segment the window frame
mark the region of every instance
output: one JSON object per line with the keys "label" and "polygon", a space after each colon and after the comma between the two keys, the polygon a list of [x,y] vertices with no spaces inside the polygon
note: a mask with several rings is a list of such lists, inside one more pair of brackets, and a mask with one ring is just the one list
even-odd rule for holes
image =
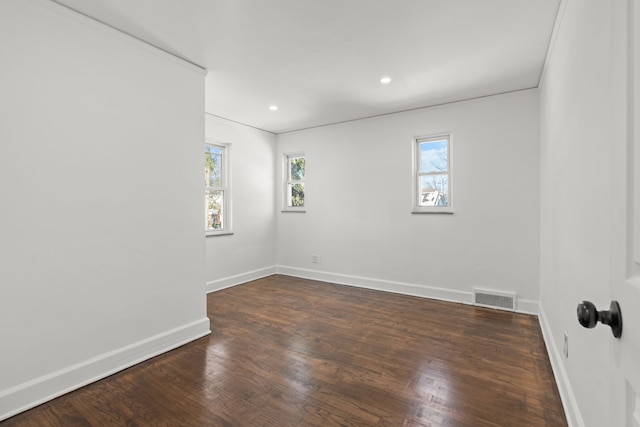
{"label": "window frame", "polygon": [[[208,185],[207,181],[205,181],[204,195],[205,199],[205,233],[206,237],[232,234],[231,201],[230,165],[231,161],[231,145],[226,143],[222,143],[205,140],[204,152],[206,156],[206,147],[214,147],[220,149],[221,158],[220,165],[220,186],[213,187]],[[223,219],[222,223],[223,227],[219,229],[208,229],[206,226],[208,212],[207,203],[207,194],[211,191],[223,191],[223,196],[222,211],[221,215]]]}
{"label": "window frame", "polygon": [[[288,153],[283,153],[283,188],[282,212],[299,212],[303,213],[306,212],[307,195],[306,192],[307,164],[307,159],[304,152],[292,152]],[[305,193],[304,196],[304,206],[289,206],[290,195],[289,190],[289,186],[297,183],[303,184]],[[297,158],[305,158],[304,178],[301,180],[295,180],[291,179],[291,175],[290,160]]]}
{"label": "window frame", "polygon": [[[412,161],[413,166],[412,169],[412,214],[453,214],[453,171],[453,146],[452,142],[453,138],[451,132],[443,132],[435,134],[415,136],[412,140],[412,152],[413,156]],[[421,144],[438,141],[447,141],[447,188],[448,192],[447,197],[447,206],[421,206],[420,201],[422,197],[420,179],[424,176],[445,174],[441,171],[433,172],[421,172],[420,167],[421,160],[420,149]]]}

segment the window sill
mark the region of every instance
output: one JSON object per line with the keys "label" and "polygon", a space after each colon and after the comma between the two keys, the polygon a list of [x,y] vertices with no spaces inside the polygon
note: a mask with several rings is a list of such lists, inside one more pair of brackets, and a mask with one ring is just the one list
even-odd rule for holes
{"label": "window sill", "polygon": [[208,237],[225,236],[229,236],[234,234],[235,233],[229,231],[229,232],[208,233],[207,233],[205,237],[208,238]]}
{"label": "window sill", "polygon": [[412,214],[430,214],[443,215],[441,214],[448,215],[452,215],[455,213],[454,212],[450,210],[436,211],[415,211],[415,210],[410,213]]}
{"label": "window sill", "polygon": [[281,213],[306,213],[306,210],[282,210]]}

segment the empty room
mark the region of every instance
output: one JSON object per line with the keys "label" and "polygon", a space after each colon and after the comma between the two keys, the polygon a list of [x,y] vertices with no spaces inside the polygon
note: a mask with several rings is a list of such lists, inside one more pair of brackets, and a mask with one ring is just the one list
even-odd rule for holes
{"label": "empty room", "polygon": [[0,426],[503,426],[640,427],[640,257],[640,105],[640,7],[639,0],[0,0]]}

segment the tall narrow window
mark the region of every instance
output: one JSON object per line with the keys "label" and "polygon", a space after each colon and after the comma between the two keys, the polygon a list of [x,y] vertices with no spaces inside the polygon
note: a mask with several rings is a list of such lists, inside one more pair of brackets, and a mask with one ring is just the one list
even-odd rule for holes
{"label": "tall narrow window", "polygon": [[305,206],[305,181],[306,167],[304,154],[300,153],[294,154],[285,154],[284,158],[285,168],[285,183],[284,206],[284,211],[303,211]]}
{"label": "tall narrow window", "polygon": [[414,167],[415,171],[414,192],[414,212],[436,212],[451,213],[451,143],[449,134],[433,137],[423,137],[414,139]]}
{"label": "tall narrow window", "polygon": [[224,145],[210,144],[205,144],[205,227],[207,235],[225,234],[230,232],[229,204],[230,198],[230,193],[228,179],[228,146]]}

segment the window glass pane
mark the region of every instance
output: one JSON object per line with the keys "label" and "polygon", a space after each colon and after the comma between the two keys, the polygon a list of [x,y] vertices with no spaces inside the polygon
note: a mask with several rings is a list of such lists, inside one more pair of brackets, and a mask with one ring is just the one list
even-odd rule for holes
{"label": "window glass pane", "polygon": [[288,185],[288,194],[287,196],[288,200],[287,207],[304,207],[304,183],[294,183]]}
{"label": "window glass pane", "polygon": [[205,149],[205,185],[211,187],[219,187],[222,185],[221,178],[221,165],[222,149],[218,147],[206,146]]}
{"label": "window glass pane", "polygon": [[448,174],[432,174],[434,175],[420,176],[419,202],[419,206],[448,206]]}
{"label": "window glass pane", "polygon": [[290,173],[290,180],[304,180],[305,172],[305,157],[298,157],[289,159],[290,169],[289,167]]}
{"label": "window glass pane", "polygon": [[206,228],[208,231],[215,230],[219,230],[224,228],[223,208],[224,208],[224,191],[217,190],[215,191],[205,191],[206,215]]}
{"label": "window glass pane", "polygon": [[429,141],[420,143],[419,156],[420,154],[420,168],[419,172],[423,173],[438,172],[443,172],[448,170],[448,144],[446,140],[441,140],[439,141]]}

